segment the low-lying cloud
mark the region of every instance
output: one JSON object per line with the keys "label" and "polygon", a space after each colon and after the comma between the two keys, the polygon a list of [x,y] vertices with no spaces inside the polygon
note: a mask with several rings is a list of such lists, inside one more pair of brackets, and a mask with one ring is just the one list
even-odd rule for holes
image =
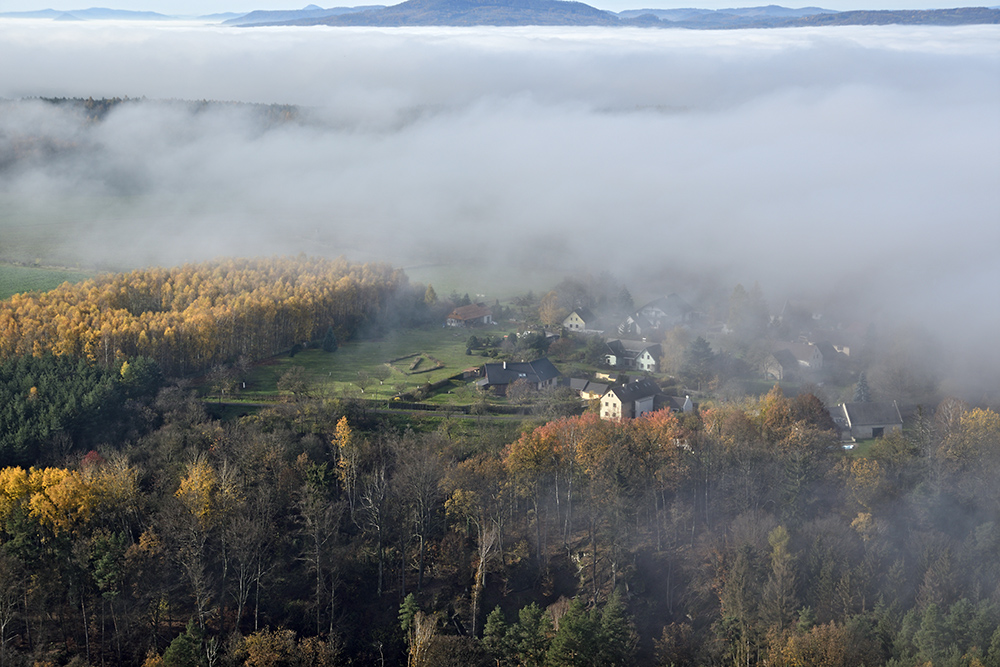
{"label": "low-lying cloud", "polygon": [[594,274],[605,268],[623,277],[664,272],[713,274],[721,286],[759,280],[769,295],[840,295],[840,300],[929,323],[964,345],[985,345],[1000,327],[1000,122],[1000,27],[876,27],[700,32],[631,29],[481,28],[459,29],[275,28],[0,21],[0,63],[19,63],[0,74],[0,97],[140,97],[292,104],[304,107],[298,122],[266,126],[245,107],[223,107],[192,114],[186,105],[122,105],[99,123],[86,124],[64,107],[6,104],[0,112],[1,150],[40,135],[69,150],[38,151],[0,174],[1,233],[0,256],[60,244],[59,256],[113,266],[176,262],[227,254],[319,253],[410,264],[465,261],[471,270],[541,268]]}

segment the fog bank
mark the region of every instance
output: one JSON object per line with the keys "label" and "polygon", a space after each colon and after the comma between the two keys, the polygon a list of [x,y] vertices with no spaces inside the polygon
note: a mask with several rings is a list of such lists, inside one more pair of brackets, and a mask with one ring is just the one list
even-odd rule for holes
{"label": "fog bank", "polygon": [[233,29],[198,26],[0,21],[0,62],[20,64],[0,74],[0,97],[136,97],[294,104],[303,107],[297,122],[263,125],[252,108],[226,106],[193,113],[184,105],[123,104],[96,124],[63,107],[20,103],[0,108],[0,144],[7,166],[0,174],[0,256],[46,256],[118,267],[199,259],[225,254],[322,253],[408,265],[463,262],[471,273],[520,273],[529,268],[595,274],[606,268],[624,278],[668,272],[710,274],[722,285],[759,280],[769,296],[806,295],[859,303],[869,312],[923,322],[964,345],[986,345],[1000,326],[995,306],[1000,300],[1000,48],[1000,27],[867,27],[746,31],[539,28],[405,29]]}

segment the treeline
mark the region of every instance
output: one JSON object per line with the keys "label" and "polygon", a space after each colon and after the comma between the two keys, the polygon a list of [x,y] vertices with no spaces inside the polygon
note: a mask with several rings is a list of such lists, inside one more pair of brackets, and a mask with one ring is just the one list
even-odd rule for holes
{"label": "treeline", "polygon": [[297,258],[231,259],[188,265],[170,269],[154,268],[95,278],[78,284],[65,284],[50,292],[18,294],[0,304],[0,359],[48,352],[64,356],[78,356],[108,367],[126,358],[149,357],[168,375],[182,375],[204,371],[219,363],[230,362],[241,356],[256,360],[322,336],[332,326],[341,340],[348,339],[362,326],[384,315],[391,298],[407,282],[402,272],[383,264],[353,264],[342,259]]}
{"label": "treeline", "polygon": [[704,404],[700,414],[656,413],[618,424],[585,415],[522,428],[508,422],[443,421],[435,431],[413,432],[420,423],[367,414],[357,405],[339,402],[283,404],[230,423],[211,422],[193,396],[173,386],[148,403],[157,424],[147,434],[47,468],[0,470],[0,646],[6,664],[83,662],[128,665],[561,665],[994,666],[1000,664],[1000,494],[1000,415],[949,400],[909,431],[878,440],[864,459],[844,456],[823,405],[809,393],[790,399],[777,392],[742,403]]}
{"label": "treeline", "polygon": [[143,98],[116,97],[110,98],[38,98],[43,102],[55,106],[72,108],[81,110],[91,122],[101,122],[113,110],[123,105],[138,104],[149,106],[163,106],[184,108],[194,114],[209,110],[228,109],[250,110],[267,126],[297,119],[300,113],[298,107],[292,105],[251,103],[214,100],[150,100]]}

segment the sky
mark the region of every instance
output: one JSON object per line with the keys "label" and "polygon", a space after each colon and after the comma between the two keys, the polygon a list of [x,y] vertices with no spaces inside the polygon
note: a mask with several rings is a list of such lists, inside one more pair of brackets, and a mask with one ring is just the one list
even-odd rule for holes
{"label": "sky", "polygon": [[[325,7],[352,6],[359,4],[398,4],[392,0],[335,3],[331,4],[320,2],[310,3],[305,0],[63,0],[0,0],[0,12],[15,11],[28,11],[50,8],[61,10],[81,9],[95,6],[138,11],[152,11],[169,15],[196,16],[227,12],[247,12],[259,9],[277,10],[290,9],[299,9],[309,4],[314,4]],[[713,9],[736,7],[751,7],[775,4],[790,7],[818,6],[834,10],[882,9],[926,9],[971,6],[982,6],[974,2],[938,0],[834,0],[805,4],[789,4],[756,0],[601,0],[586,3],[599,8],[614,11],[621,11],[626,9],[695,7]]]}
{"label": "sky", "polygon": [[616,274],[639,299],[687,289],[683,276],[707,276],[723,289],[759,282],[771,302],[795,298],[927,328],[980,363],[997,359],[995,335],[1000,329],[1000,122],[1000,26],[926,27],[877,26],[725,31],[576,28],[264,28],[237,30],[205,25],[0,20],[0,63],[0,99],[43,97],[120,97],[302,105],[301,122],[267,126],[247,107],[219,106],[195,114],[180,104],[124,104],[100,123],[88,123],[65,108],[28,101],[0,103],[0,156],[24,156],[0,166],[0,256],[40,254],[113,268],[200,260],[218,256],[306,252],[413,266],[458,266],[472,292],[496,293],[490,279],[533,280],[544,290],[554,275]]}

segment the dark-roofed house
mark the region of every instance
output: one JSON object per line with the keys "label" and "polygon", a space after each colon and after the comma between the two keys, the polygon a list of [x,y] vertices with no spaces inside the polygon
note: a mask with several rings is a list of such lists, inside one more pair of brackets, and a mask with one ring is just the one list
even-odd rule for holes
{"label": "dark-roofed house", "polygon": [[653,344],[642,341],[635,341],[624,339],[608,341],[605,356],[605,360],[608,365],[616,368],[629,369],[652,372],[657,372],[659,364],[659,359],[662,353],[660,344]]}
{"label": "dark-roofed house", "polygon": [[842,431],[842,438],[849,433],[850,437],[856,440],[863,439],[877,438],[893,431],[901,430],[903,423],[896,401],[891,402],[845,403],[831,410],[831,415]]}
{"label": "dark-roofed house", "polygon": [[820,370],[823,366],[823,355],[819,347],[810,343],[792,343],[787,346],[788,351],[792,353],[797,360],[800,366],[812,370]]}
{"label": "dark-roofed house", "polygon": [[578,307],[563,320],[562,326],[568,330],[583,333],[598,333],[602,331],[602,325],[599,318],[587,308],[583,307]]}
{"label": "dark-roofed house", "polygon": [[584,379],[572,378],[569,382],[570,388],[578,394],[583,400],[590,400],[601,397],[607,392],[609,385],[606,383],[600,383]]}
{"label": "dark-roofed house", "polygon": [[482,376],[476,383],[478,387],[485,390],[492,389],[500,395],[506,395],[506,389],[508,385],[518,380],[523,379],[536,389],[542,389],[556,386],[561,374],[548,358],[542,358],[529,362],[510,362],[488,363],[483,366]]}
{"label": "dark-roofed house", "polygon": [[675,293],[656,299],[648,303],[620,323],[617,329],[619,336],[636,338],[647,336],[656,331],[664,331],[691,321],[694,314],[693,308]]}
{"label": "dark-roofed house", "polygon": [[459,327],[467,327],[487,325],[493,323],[491,309],[482,305],[476,304],[472,304],[455,308],[445,321],[448,326]]}
{"label": "dark-roofed house", "polygon": [[799,371],[817,371],[822,369],[824,358],[819,346],[808,343],[789,343],[785,347],[770,354],[764,364],[764,374],[766,379],[774,379],[779,380],[790,379]]}
{"label": "dark-roofed house", "polygon": [[769,355],[764,365],[764,373],[765,379],[782,380],[791,378],[799,368],[799,362],[792,353],[786,349],[776,351]]}
{"label": "dark-roofed house", "polygon": [[617,420],[633,418],[655,410],[655,401],[660,389],[656,382],[648,378],[643,378],[627,384],[613,387],[601,397],[600,418],[607,420]]}
{"label": "dark-roofed house", "polygon": [[653,300],[639,309],[638,314],[653,322],[657,327],[670,328],[677,326],[690,320],[693,314],[693,308],[676,293],[671,293],[670,295]]}
{"label": "dark-roofed house", "polygon": [[673,396],[659,395],[655,399],[654,404],[655,410],[670,409],[675,413],[690,413],[695,411],[696,405],[691,400],[689,395],[682,398]]}
{"label": "dark-roofed house", "polygon": [[617,330],[618,335],[637,338],[650,335],[658,329],[653,322],[642,316],[637,313],[627,317],[618,325]]}

